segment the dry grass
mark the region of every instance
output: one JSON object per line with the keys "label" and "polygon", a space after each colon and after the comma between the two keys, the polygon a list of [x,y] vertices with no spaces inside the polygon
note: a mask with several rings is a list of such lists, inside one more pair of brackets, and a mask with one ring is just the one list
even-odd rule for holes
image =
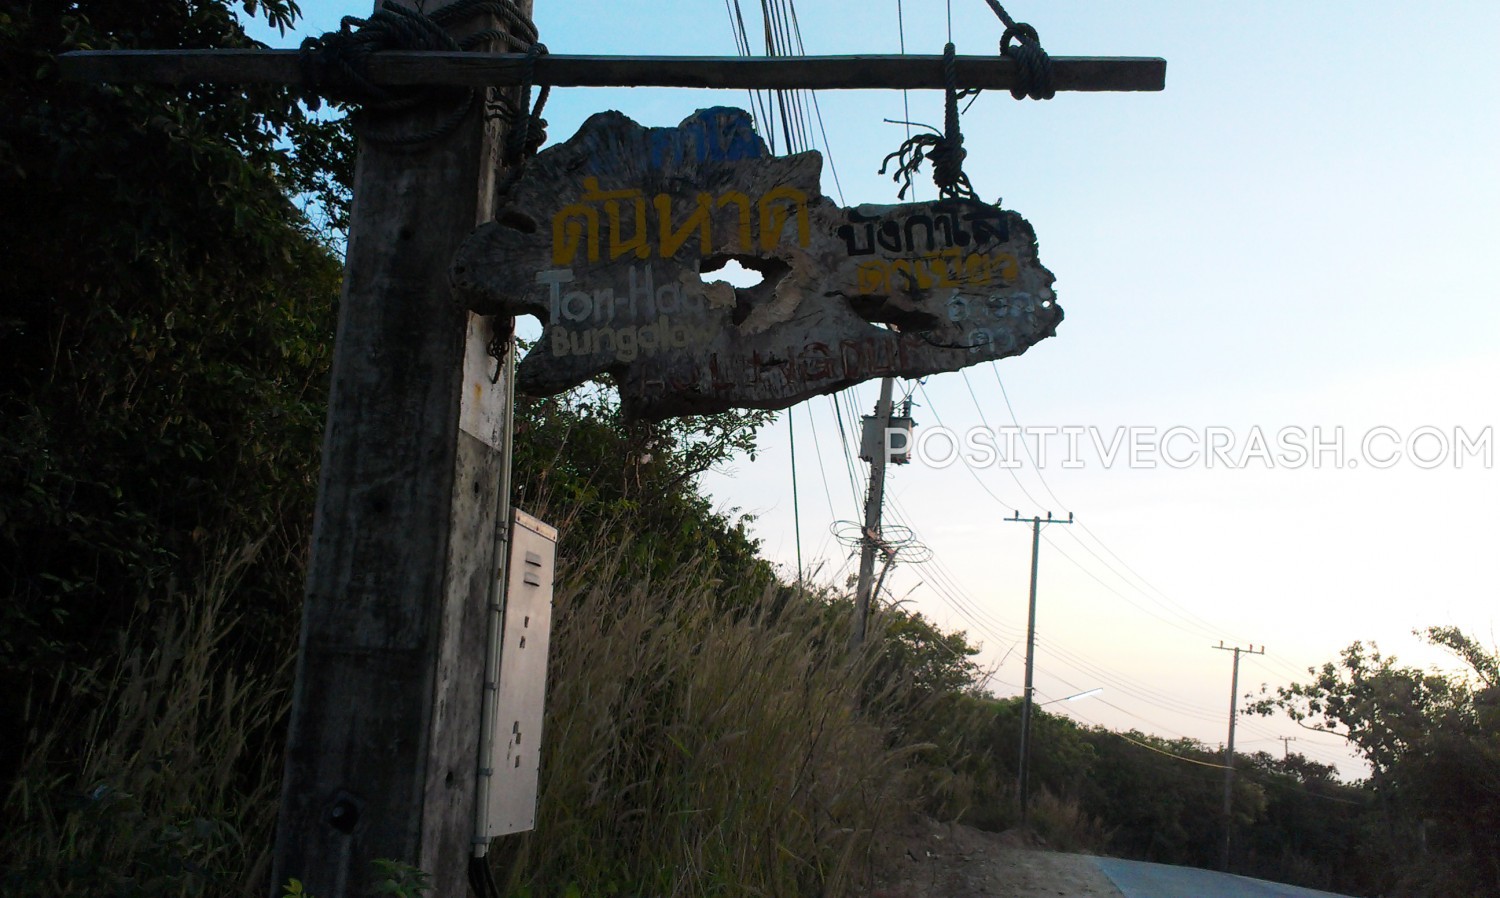
{"label": "dry grass", "polygon": [[10,893],[40,896],[186,896],[263,893],[280,770],[273,758],[249,755],[252,746],[263,746],[285,712],[285,674],[251,680],[219,668],[216,649],[233,624],[226,611],[236,580],[259,548],[257,544],[222,553],[195,593],[163,596],[155,627],[136,626],[120,636],[118,656],[59,677],[48,695],[32,696],[27,717],[28,756],[6,800],[0,847],[11,869],[3,883]]}
{"label": "dry grass", "polygon": [[[497,843],[494,856],[514,895],[756,896],[847,895],[869,880],[871,837],[904,817],[912,803],[914,750],[891,746],[897,723],[867,709],[913,707],[910,683],[873,684],[877,653],[847,651],[848,604],[772,591],[751,602],[699,569],[680,569],[661,582],[639,582],[629,572],[628,543],[573,565],[557,592],[541,799],[537,831]],[[244,680],[228,662],[235,580],[257,548],[224,553],[196,591],[161,597],[153,626],[141,624],[121,637],[119,655],[59,679],[27,714],[29,756],[6,801],[0,843],[8,863],[4,893],[33,896],[177,896],[265,894],[279,778],[279,746],[290,678],[285,667]]]}
{"label": "dry grass", "polygon": [[1053,850],[1069,852],[1103,854],[1109,848],[1110,832],[1101,821],[1085,812],[1076,798],[1060,797],[1041,787],[1032,797],[1030,808],[1030,821],[1033,829]]}
{"label": "dry grass", "polygon": [[769,594],[747,607],[723,607],[719,587],[694,570],[682,570],[664,583],[629,582],[616,557],[604,557],[574,569],[557,591],[541,806],[537,829],[501,849],[498,870],[511,872],[511,889],[523,894],[616,894],[664,896],[843,895],[864,879],[871,833],[905,811],[905,752],[888,748],[884,729],[857,710],[862,680],[871,665],[872,654],[847,655],[848,612],[817,599],[781,601]]}

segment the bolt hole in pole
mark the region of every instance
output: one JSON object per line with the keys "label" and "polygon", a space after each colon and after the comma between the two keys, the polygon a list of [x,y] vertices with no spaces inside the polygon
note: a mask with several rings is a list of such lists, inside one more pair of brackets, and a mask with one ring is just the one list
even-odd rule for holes
{"label": "bolt hole in pole", "polygon": [[359,823],[361,815],[361,803],[352,796],[341,793],[335,800],[328,810],[326,819],[329,826],[335,830],[346,835],[352,835]]}

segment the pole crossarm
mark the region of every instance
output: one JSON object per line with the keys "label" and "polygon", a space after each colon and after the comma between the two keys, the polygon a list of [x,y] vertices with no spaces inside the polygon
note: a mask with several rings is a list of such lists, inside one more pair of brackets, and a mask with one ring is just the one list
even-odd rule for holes
{"label": "pole crossarm", "polygon": [[[713,57],[545,55],[528,62],[527,54],[430,51],[385,51],[370,55],[370,81],[383,86],[447,85],[477,87],[529,84],[558,87],[649,87],[788,90],[801,89],[944,89],[947,85],[940,55],[864,55],[748,58]],[[197,82],[295,84],[304,83],[300,50],[118,50],[69,52],[59,58],[63,76],[74,81],[179,84]],[[1163,91],[1167,61],[1152,57],[1052,57],[1055,85],[1059,91]],[[1000,56],[960,56],[955,58],[958,89],[1007,90],[1021,83],[1021,70],[1013,59]]]}

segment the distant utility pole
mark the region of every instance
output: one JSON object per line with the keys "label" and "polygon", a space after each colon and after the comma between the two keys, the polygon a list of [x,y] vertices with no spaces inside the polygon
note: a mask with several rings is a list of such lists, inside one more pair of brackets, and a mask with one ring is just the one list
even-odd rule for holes
{"label": "distant utility pole", "polygon": [[1297,741],[1297,737],[1281,736],[1283,737],[1277,737],[1284,743],[1284,760],[1289,759],[1289,743],[1292,741]]}
{"label": "distant utility pole", "polygon": [[856,607],[850,643],[853,648],[860,646],[865,638],[872,593],[876,552],[880,548],[881,520],[885,474],[889,460],[885,436],[892,414],[894,378],[886,377],[881,380],[881,389],[875,412],[876,430],[880,437],[870,457],[871,471],[861,543],[861,558],[856,591]]}
{"label": "distant utility pole", "polygon": [[1017,510],[1013,517],[1005,520],[1009,522],[1030,522],[1033,527],[1033,538],[1028,617],[1027,644],[1023,697],[1018,782],[1021,828],[1025,828],[1028,823],[1029,801],[1029,763],[1030,721],[1033,703],[1034,657],[1037,586],[1040,533],[1043,524],[1073,524],[1073,513],[1069,513],[1067,520],[1055,519],[1049,510],[1045,519],[1038,516],[1022,518]]}
{"label": "distant utility pole", "polygon": [[1247,648],[1225,646],[1221,641],[1219,645],[1210,648],[1234,652],[1234,657],[1230,701],[1228,741],[1225,752],[1225,779],[1223,797],[1224,832],[1222,846],[1221,865],[1224,872],[1229,872],[1232,822],[1232,793],[1234,777],[1234,742],[1237,711],[1238,667],[1241,654],[1264,654],[1265,649],[1262,645],[1258,651],[1253,645]]}

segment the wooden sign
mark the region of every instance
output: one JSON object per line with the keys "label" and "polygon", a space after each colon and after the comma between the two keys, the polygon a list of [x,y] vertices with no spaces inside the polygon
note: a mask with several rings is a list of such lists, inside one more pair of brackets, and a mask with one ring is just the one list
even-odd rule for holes
{"label": "wooden sign", "polygon": [[[545,325],[539,341],[519,364],[517,387],[532,395],[552,395],[607,373],[614,378],[626,415],[656,419],[745,407],[775,409],[880,376],[919,377],[1019,354],[1054,331],[1063,316],[1052,291],[1054,276],[1038,262],[1035,233],[1020,215],[988,204],[949,200],[886,206],[840,207],[819,192],[820,154],[772,157],[743,109],[703,109],[674,128],[644,128],[618,112],[596,113],[570,140],[538,154],[506,197],[496,220],[473,233],[456,256],[451,273],[456,292],[479,314],[534,315]],[[732,259],[764,276],[758,285],[741,288],[703,278]]]}

